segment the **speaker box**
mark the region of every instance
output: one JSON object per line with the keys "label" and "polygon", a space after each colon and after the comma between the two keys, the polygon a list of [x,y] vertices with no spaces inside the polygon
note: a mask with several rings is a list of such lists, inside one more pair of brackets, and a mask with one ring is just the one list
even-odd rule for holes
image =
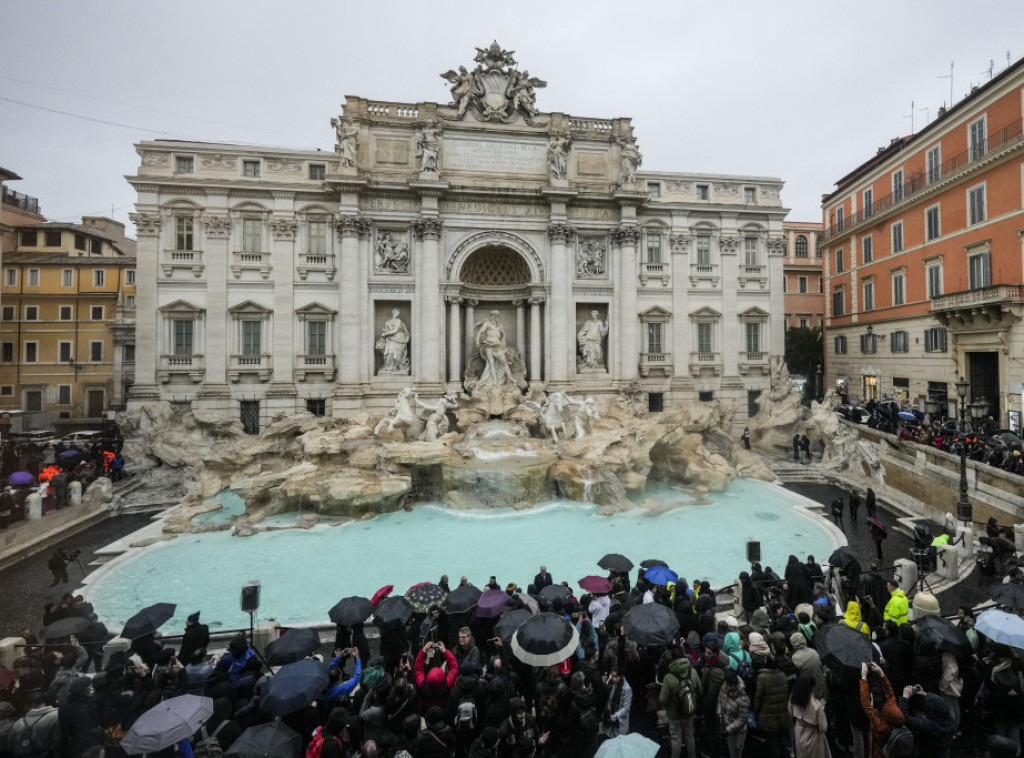
{"label": "speaker box", "polygon": [[760,540],[748,539],[746,543],[746,553],[748,562],[752,563],[761,561],[761,547]]}
{"label": "speaker box", "polygon": [[249,581],[243,587],[241,591],[240,602],[241,611],[249,613],[255,612],[260,607],[260,593],[261,585],[259,581]]}

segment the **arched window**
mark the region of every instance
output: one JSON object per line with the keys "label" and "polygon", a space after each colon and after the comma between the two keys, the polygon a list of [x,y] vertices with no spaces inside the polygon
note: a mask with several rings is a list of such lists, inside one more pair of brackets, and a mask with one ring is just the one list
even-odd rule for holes
{"label": "arched window", "polygon": [[808,241],[806,235],[797,235],[795,242],[795,249],[796,257],[801,258],[808,258]]}

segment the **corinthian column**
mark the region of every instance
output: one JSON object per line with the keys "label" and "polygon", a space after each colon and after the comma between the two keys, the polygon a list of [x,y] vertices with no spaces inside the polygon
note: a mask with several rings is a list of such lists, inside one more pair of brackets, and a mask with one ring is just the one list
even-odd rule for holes
{"label": "corinthian column", "polygon": [[462,360],[461,356],[463,337],[460,319],[460,306],[462,299],[455,296],[447,297],[449,308],[448,324],[449,330],[449,382],[460,382],[462,378]]}
{"label": "corinthian column", "polygon": [[550,246],[551,296],[547,306],[549,323],[547,331],[551,342],[547,370],[547,381],[567,381],[570,375],[571,357],[574,353],[570,346],[571,335],[574,331],[575,319],[572,298],[572,285],[575,269],[575,263],[571,245],[575,237],[575,226],[563,223],[551,223],[548,228]]}
{"label": "corinthian column", "polygon": [[425,217],[414,222],[413,226],[417,239],[421,242],[417,297],[419,306],[416,310],[418,315],[414,329],[420,346],[413,375],[420,381],[442,383],[444,379],[442,370],[443,328],[443,313],[440,292],[440,278],[439,241],[442,230],[442,221],[433,217]]}
{"label": "corinthian column", "polygon": [[355,273],[359,270],[359,238],[369,230],[369,223],[363,218],[356,216],[345,216],[337,221],[336,230],[341,243],[340,262],[339,268],[343,273],[340,280],[339,337],[338,384],[358,385],[360,378],[360,362],[356,357],[368,347],[360,344],[360,320],[362,309],[356,306],[360,297],[364,297],[360,287],[361,281]]}
{"label": "corinthian column", "polygon": [[618,346],[617,371],[617,378],[627,380],[637,375],[639,355],[637,337],[637,246],[639,231],[637,225],[622,225],[613,232],[613,240],[619,249],[619,276],[616,291],[618,335],[615,341]]}
{"label": "corinthian column", "polygon": [[530,352],[529,381],[537,382],[542,380],[542,364],[541,357],[542,353],[541,338],[541,306],[543,298],[529,298],[531,308],[530,317]]}

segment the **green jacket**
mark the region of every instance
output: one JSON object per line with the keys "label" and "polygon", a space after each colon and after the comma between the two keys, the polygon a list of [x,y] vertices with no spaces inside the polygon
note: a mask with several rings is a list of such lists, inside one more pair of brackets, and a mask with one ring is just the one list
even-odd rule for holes
{"label": "green jacket", "polygon": [[761,670],[756,679],[754,707],[759,727],[767,732],[779,732],[792,726],[792,716],[789,709],[789,686],[785,674],[777,669],[767,668]]}
{"label": "green jacket", "polygon": [[908,600],[905,594],[901,589],[898,588],[892,592],[891,597],[884,609],[884,621],[892,620],[898,625],[902,625],[908,621]]}
{"label": "green jacket", "polygon": [[675,700],[677,691],[681,685],[681,680],[689,679],[697,698],[698,710],[703,692],[701,681],[695,670],[686,658],[678,658],[669,665],[669,669],[663,681],[659,697],[660,704],[666,713],[666,717],[672,720],[679,720],[685,717],[677,712]]}

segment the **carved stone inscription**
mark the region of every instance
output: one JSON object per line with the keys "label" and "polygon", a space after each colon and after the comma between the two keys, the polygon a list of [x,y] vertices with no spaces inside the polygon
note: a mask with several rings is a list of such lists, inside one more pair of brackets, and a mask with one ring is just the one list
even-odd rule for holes
{"label": "carved stone inscription", "polygon": [[546,143],[514,143],[479,140],[445,138],[443,152],[443,165],[445,169],[513,174],[530,174],[547,175]]}

